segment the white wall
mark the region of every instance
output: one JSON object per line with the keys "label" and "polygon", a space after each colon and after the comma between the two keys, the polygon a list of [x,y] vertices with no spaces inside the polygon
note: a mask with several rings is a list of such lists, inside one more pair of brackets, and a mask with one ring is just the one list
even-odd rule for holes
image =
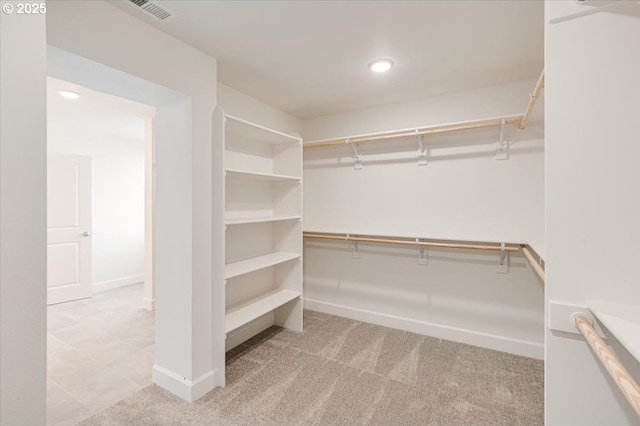
{"label": "white wall", "polygon": [[[211,345],[212,327],[224,323],[223,313],[212,311],[212,270],[211,266],[212,214],[211,115],[216,105],[216,60],[102,1],[81,2],[73,1],[55,1],[47,9],[47,40],[50,45],[92,61],[88,64],[71,58],[57,68],[63,74],[64,67],[79,62],[73,73],[78,80],[73,82],[130,99],[156,106],[156,236],[155,259],[156,299],[156,348],[154,374],[155,382],[188,400],[196,399],[221,382],[216,375],[224,366],[224,357],[214,355]],[[159,86],[176,94],[171,102],[157,96]],[[93,70],[112,77],[104,89],[105,82],[85,70]],[[69,80],[59,74],[53,77]]]}
{"label": "white wall", "polygon": [[[540,104],[526,131],[520,131],[514,126],[508,127],[510,159],[501,161],[495,159],[495,144],[498,139],[498,128],[425,136],[424,140],[429,149],[428,166],[417,166],[418,145],[415,136],[402,141],[361,144],[362,170],[354,171],[351,151],[348,146],[305,150],[304,175],[304,229],[310,231],[516,243],[529,243],[544,256],[544,149]],[[499,256],[495,253],[429,249],[429,266],[417,266],[417,249],[395,250],[388,247],[367,247],[360,260],[353,259],[344,243],[329,245],[308,240],[305,252],[305,295],[307,306],[336,311],[335,305],[342,305],[352,315],[364,315],[353,310],[373,311],[386,316],[378,321],[392,321],[387,316],[407,318],[401,327],[452,339],[541,358],[543,338],[543,292],[537,277],[520,253],[512,256],[509,274],[496,274]],[[522,113],[535,84],[534,79],[506,85],[430,98],[407,103],[305,120],[305,141],[411,128]]]}
{"label": "white wall", "polygon": [[225,113],[231,115],[286,133],[294,133],[302,134],[303,126],[303,121],[272,106],[232,88],[221,83],[218,83],[218,103],[223,109]]}
{"label": "white wall", "polygon": [[[103,132],[97,127],[88,129],[80,125],[75,115],[69,110],[56,109],[49,98],[47,137],[48,152],[91,156],[92,180],[92,283],[94,292],[144,281],[144,257],[145,243],[144,238],[145,216],[145,147],[143,138],[128,138]],[[144,129],[145,121],[141,117],[138,124]]]}
{"label": "white wall", "polygon": [[46,395],[46,131],[46,61],[45,16],[41,15],[24,16],[2,13],[0,17],[0,111],[0,276],[0,425],[42,425],[46,423],[45,399]]}
{"label": "white wall", "polygon": [[[546,1],[546,141],[547,300],[583,306],[590,299],[640,305],[637,264],[640,256],[638,219],[640,215],[639,169],[640,145],[640,129],[638,125],[640,90],[640,59],[636,41],[640,39],[640,23],[637,5],[630,5],[628,11],[636,10],[628,15],[621,9],[552,25],[547,20],[581,10],[571,2]],[[546,425],[639,425],[640,421],[581,337],[577,335],[546,330]],[[640,382],[640,364],[607,332],[607,340],[632,374]]]}

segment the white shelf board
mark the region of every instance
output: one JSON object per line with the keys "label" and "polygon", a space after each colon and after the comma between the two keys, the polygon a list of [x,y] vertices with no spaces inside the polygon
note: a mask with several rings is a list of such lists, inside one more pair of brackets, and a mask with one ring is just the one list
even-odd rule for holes
{"label": "white shelf board", "polygon": [[227,177],[231,178],[247,180],[268,181],[297,182],[301,180],[301,177],[290,176],[274,174],[257,172],[245,171],[234,169],[226,169]]}
{"label": "white shelf board", "polygon": [[256,319],[301,296],[301,293],[289,290],[280,290],[263,297],[226,313],[225,324],[225,333],[229,333],[238,328],[243,326]]}
{"label": "white shelf board", "polygon": [[225,279],[229,279],[235,277],[245,274],[263,269],[296,259],[300,258],[301,254],[282,252],[276,252],[232,263],[225,265]]}
{"label": "white shelf board", "polygon": [[277,216],[269,216],[253,217],[231,218],[225,218],[225,225],[236,225],[245,224],[260,223],[282,221],[293,220],[297,220],[301,219],[301,216],[281,215]]}
{"label": "white shelf board", "polygon": [[635,305],[600,301],[587,301],[587,306],[591,311],[611,332],[640,363],[640,304]]}
{"label": "white shelf board", "polygon": [[233,116],[226,114],[226,131],[232,134],[249,140],[272,144],[287,144],[289,145],[302,142],[302,139],[298,136],[288,134]]}

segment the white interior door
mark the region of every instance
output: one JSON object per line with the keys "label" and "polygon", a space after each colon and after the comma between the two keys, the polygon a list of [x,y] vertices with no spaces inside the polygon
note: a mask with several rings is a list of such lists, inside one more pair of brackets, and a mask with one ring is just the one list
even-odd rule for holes
{"label": "white interior door", "polygon": [[49,153],[48,158],[47,181],[47,279],[48,292],[46,304],[54,304],[84,298],[91,297],[91,190],[91,158],[86,156]]}

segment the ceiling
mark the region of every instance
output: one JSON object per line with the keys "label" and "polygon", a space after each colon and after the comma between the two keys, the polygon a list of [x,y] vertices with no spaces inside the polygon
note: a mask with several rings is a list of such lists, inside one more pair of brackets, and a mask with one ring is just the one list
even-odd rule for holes
{"label": "ceiling", "polygon": [[[113,1],[115,6],[218,59],[218,78],[220,82],[301,118],[312,117],[421,98],[451,92],[466,90],[537,77],[543,68],[544,1],[497,1],[214,1],[160,0],[160,4],[172,10],[177,16],[169,22],[160,22],[146,15],[128,1]],[[387,74],[373,74],[366,65],[377,57],[391,58],[396,64]]]}
{"label": "ceiling", "polygon": [[[145,128],[145,119],[153,117],[155,108],[125,99],[93,90],[51,77],[47,77],[47,116],[48,126],[52,129],[62,128],[71,129],[78,133],[101,134],[140,140],[144,140]],[[72,91],[79,94],[80,98],[72,100],[63,97],[58,93],[63,90]]]}

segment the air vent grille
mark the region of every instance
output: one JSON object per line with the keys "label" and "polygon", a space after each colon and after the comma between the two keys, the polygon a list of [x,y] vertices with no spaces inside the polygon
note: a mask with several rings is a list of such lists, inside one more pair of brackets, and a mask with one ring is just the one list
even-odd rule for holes
{"label": "air vent grille", "polygon": [[160,4],[153,0],[129,0],[130,3],[136,6],[146,14],[153,17],[155,19],[163,22],[167,22],[175,18],[175,14],[169,9],[165,6]]}

